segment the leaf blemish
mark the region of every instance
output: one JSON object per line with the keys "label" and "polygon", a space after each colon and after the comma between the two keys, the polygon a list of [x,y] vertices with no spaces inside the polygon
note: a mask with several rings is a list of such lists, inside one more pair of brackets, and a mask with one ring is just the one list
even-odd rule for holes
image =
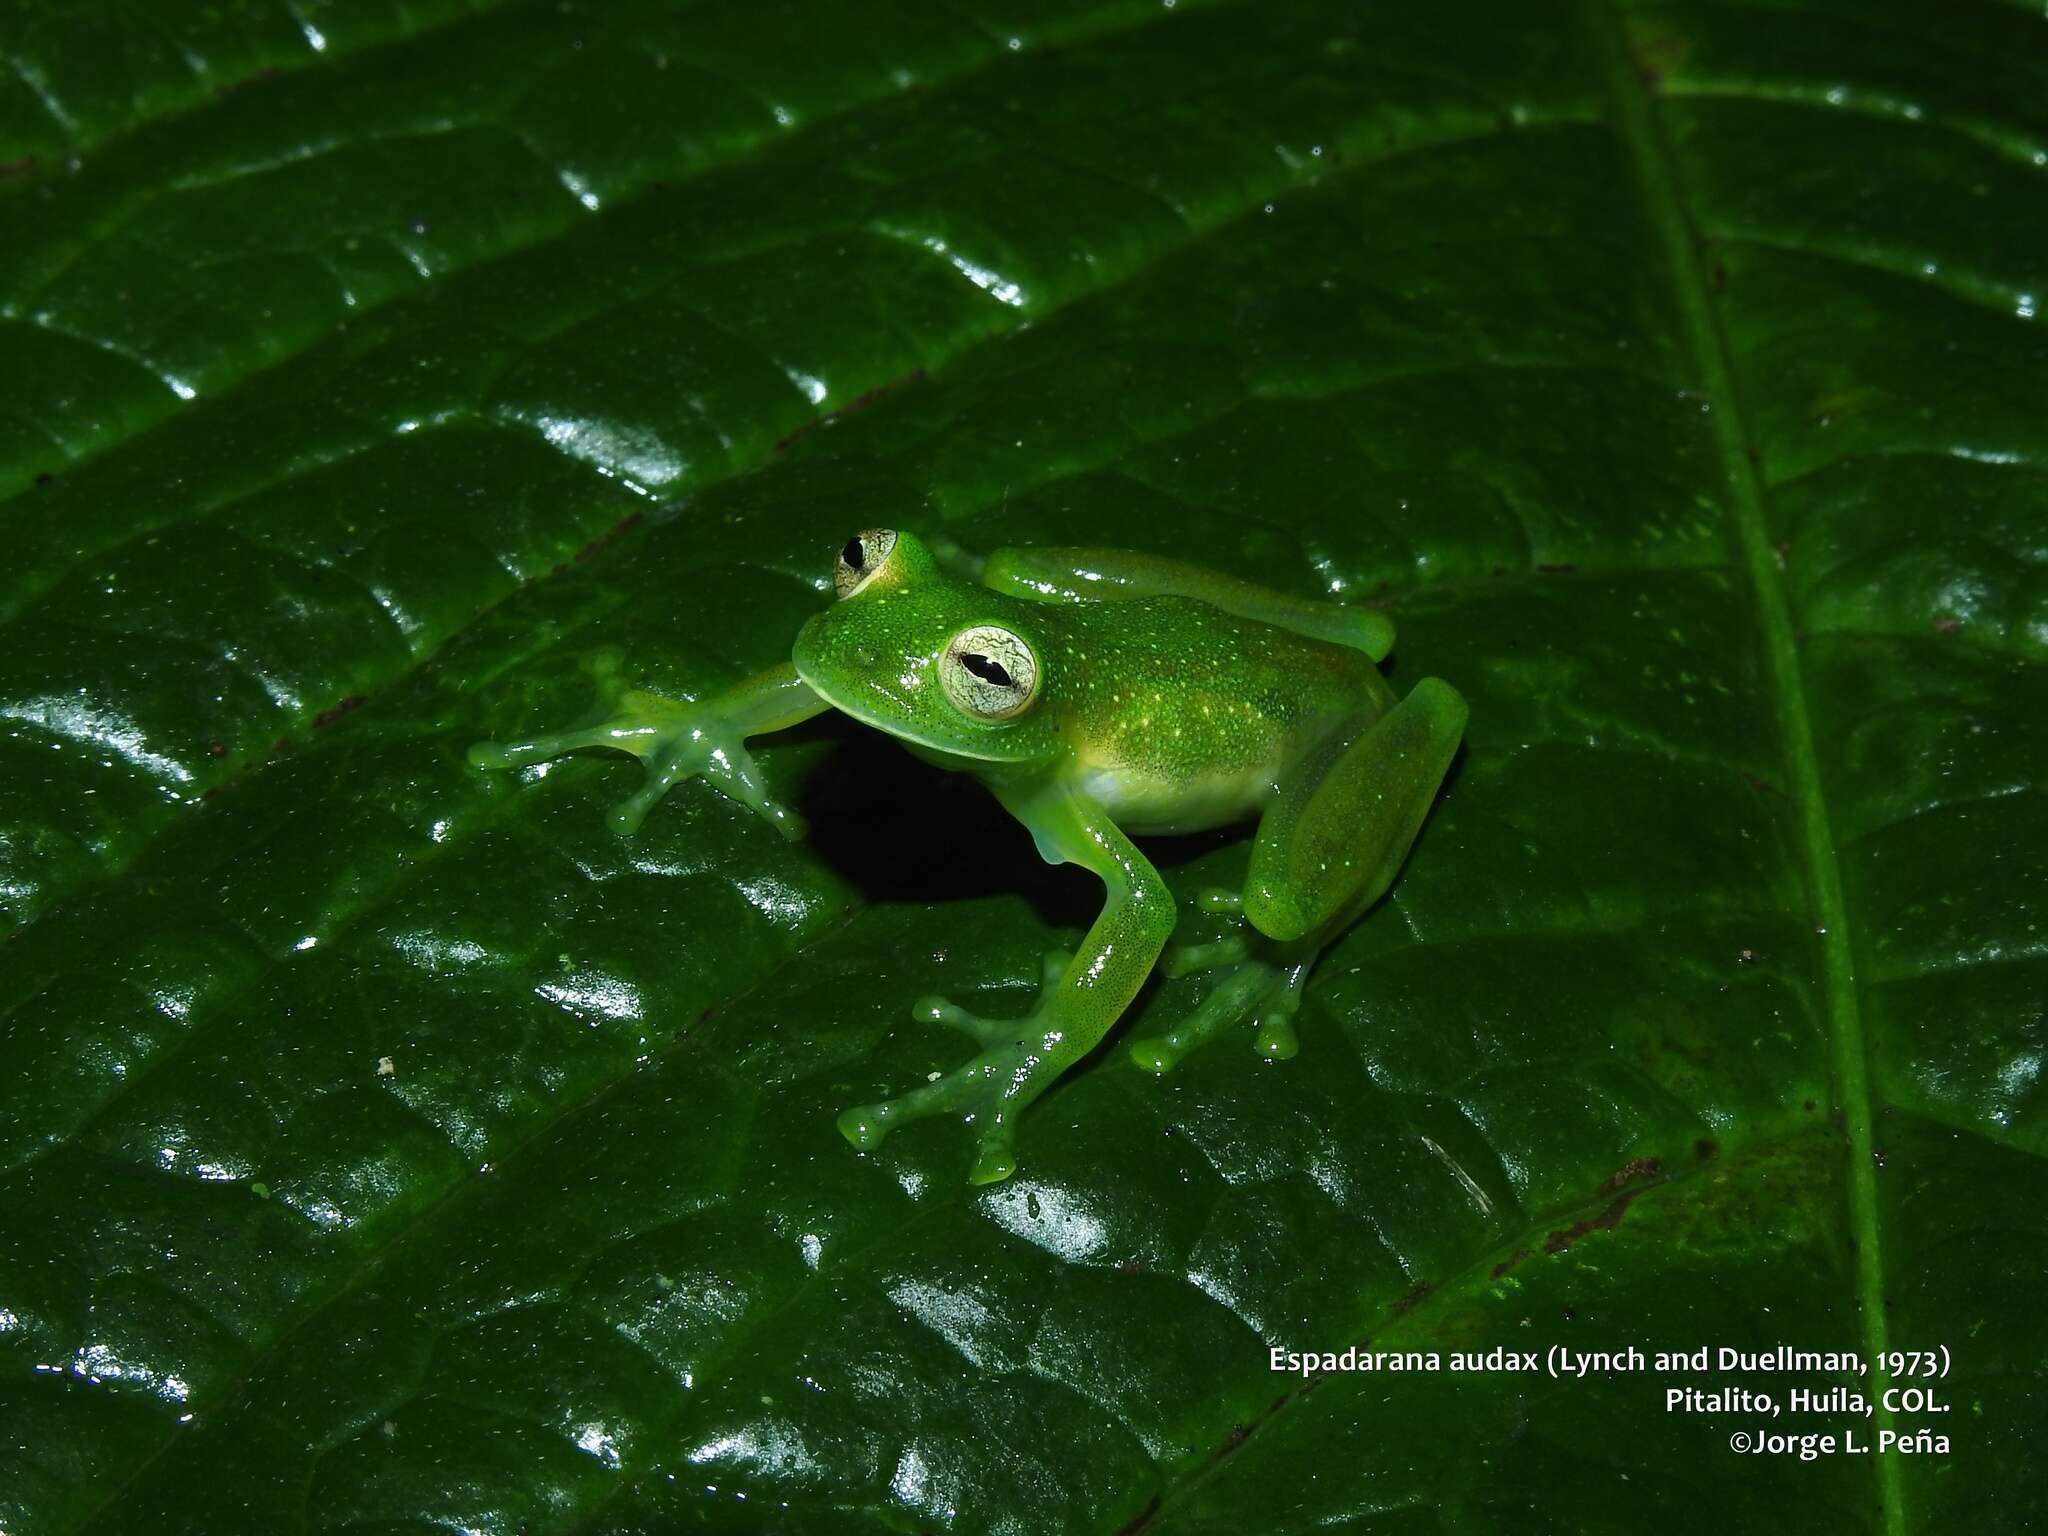
{"label": "leaf blemish", "polygon": [[1656,1178],[1663,1173],[1662,1159],[1655,1157],[1644,1157],[1631,1160],[1620,1167],[1606,1179],[1600,1187],[1600,1193],[1611,1193],[1636,1180]]}
{"label": "leaf blemish", "polygon": [[315,730],[326,728],[355,710],[367,701],[367,695],[352,694],[345,697],[332,706],[315,716],[314,725]]}
{"label": "leaf blemish", "polygon": [[1618,1226],[1629,1205],[1650,1185],[1644,1185],[1622,1192],[1597,1216],[1583,1219],[1567,1228],[1554,1231],[1545,1239],[1544,1253],[1554,1255],[1564,1252],[1580,1239],[1596,1230],[1611,1229]]}

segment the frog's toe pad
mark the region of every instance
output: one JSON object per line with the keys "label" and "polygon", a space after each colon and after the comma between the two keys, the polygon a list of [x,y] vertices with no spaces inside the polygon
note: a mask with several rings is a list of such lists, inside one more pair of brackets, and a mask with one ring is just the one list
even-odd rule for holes
{"label": "frog's toe pad", "polygon": [[838,1130],[853,1147],[864,1152],[877,1147],[898,1124],[926,1118],[955,1115],[979,1132],[976,1159],[969,1176],[976,1185],[997,1182],[1014,1172],[1014,1120],[1045,1083],[1021,1087],[1035,1058],[1012,1038],[1017,1021],[1009,1021],[1002,1044],[991,1047],[952,1073],[935,1074],[931,1082],[891,1099],[852,1107],[837,1117]]}
{"label": "frog's toe pad", "polygon": [[[877,1148],[897,1123],[942,1112],[943,1105],[917,1105],[918,1093],[898,1099],[857,1106],[841,1112],[836,1121],[839,1132],[857,1151],[866,1152]],[[1000,1182],[1011,1176],[1017,1168],[1012,1137],[1007,1125],[999,1124],[984,1132],[977,1147],[975,1161],[968,1175],[968,1182],[977,1186]]]}
{"label": "frog's toe pad", "polygon": [[990,1185],[1007,1179],[1014,1173],[1017,1166],[1013,1151],[1008,1141],[988,1138],[978,1148],[976,1161],[967,1181],[973,1185]]}
{"label": "frog's toe pad", "polygon": [[1140,1069],[1162,1076],[1176,1065],[1182,1053],[1163,1035],[1133,1042],[1129,1049],[1130,1058]]}
{"label": "frog's toe pad", "polygon": [[1172,1069],[1187,1053],[1227,1029],[1250,1021],[1255,1024],[1253,1049],[1268,1060],[1284,1060],[1296,1054],[1299,1045],[1292,1023],[1308,968],[1307,964],[1281,965],[1259,960],[1244,960],[1234,965],[1187,1018],[1165,1033],[1133,1042],[1128,1049],[1132,1062],[1142,1069],[1160,1075]]}
{"label": "frog's toe pad", "polygon": [[844,1138],[857,1150],[866,1151],[878,1146],[890,1128],[887,1102],[851,1107],[837,1116],[837,1127]]}
{"label": "frog's toe pad", "polygon": [[1292,1021],[1294,1009],[1290,1006],[1272,1008],[1258,1019],[1253,1045],[1255,1052],[1270,1061],[1289,1060],[1299,1052],[1299,1042]]}

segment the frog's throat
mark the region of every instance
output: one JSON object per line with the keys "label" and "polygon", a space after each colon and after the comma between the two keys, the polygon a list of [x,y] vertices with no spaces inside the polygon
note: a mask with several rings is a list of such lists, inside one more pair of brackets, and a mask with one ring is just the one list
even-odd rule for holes
{"label": "frog's throat", "polygon": [[965,745],[958,739],[942,739],[917,728],[900,715],[888,715],[852,702],[826,685],[800,663],[792,662],[799,678],[832,708],[861,724],[907,743],[911,743],[947,757],[978,762],[1010,764],[1028,761],[1032,755],[1027,752],[984,751]]}

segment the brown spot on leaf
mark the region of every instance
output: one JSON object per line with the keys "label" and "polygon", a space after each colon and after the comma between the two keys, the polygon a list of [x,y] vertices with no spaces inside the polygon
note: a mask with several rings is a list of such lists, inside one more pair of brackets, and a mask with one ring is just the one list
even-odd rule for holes
{"label": "brown spot on leaf", "polygon": [[1606,1179],[1600,1187],[1600,1193],[1611,1193],[1630,1183],[1641,1179],[1658,1177],[1664,1171],[1661,1158],[1645,1157],[1631,1160],[1620,1167]]}
{"label": "brown spot on leaf", "polygon": [[207,749],[208,755],[216,759],[225,757],[228,753],[228,749],[223,743],[216,741],[211,741]]}
{"label": "brown spot on leaf", "polygon": [[1703,1161],[1710,1160],[1718,1154],[1719,1150],[1718,1143],[1710,1138],[1701,1138],[1695,1142],[1694,1149],[1697,1157]]}
{"label": "brown spot on leaf", "polygon": [[1622,1191],[1598,1216],[1582,1219],[1568,1228],[1552,1231],[1545,1240],[1544,1251],[1551,1256],[1563,1252],[1589,1233],[1618,1226],[1627,1208],[1642,1191],[1646,1185]]}
{"label": "brown spot on leaf", "polygon": [[360,707],[366,701],[367,695],[349,695],[315,717],[314,724],[315,729],[324,729]]}
{"label": "brown spot on leaf", "polygon": [[1950,635],[1959,631],[1962,626],[1961,620],[1951,616],[1942,616],[1933,619],[1933,627],[1936,632],[1943,635]]}
{"label": "brown spot on leaf", "polygon": [[1521,1262],[1532,1256],[1528,1250],[1517,1248],[1507,1259],[1496,1265],[1490,1277],[1496,1280],[1500,1279]]}
{"label": "brown spot on leaf", "polygon": [[1428,1282],[1417,1282],[1394,1303],[1392,1310],[1397,1315],[1407,1312],[1422,1301],[1430,1294],[1432,1287]]}
{"label": "brown spot on leaf", "polygon": [[1160,1497],[1155,1494],[1139,1514],[1119,1529],[1115,1536],[1134,1536],[1150,1524],[1160,1507]]}

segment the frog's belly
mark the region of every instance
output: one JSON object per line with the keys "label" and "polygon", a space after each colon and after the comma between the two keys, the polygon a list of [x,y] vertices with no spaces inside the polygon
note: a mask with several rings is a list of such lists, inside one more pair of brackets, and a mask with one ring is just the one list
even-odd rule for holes
{"label": "frog's belly", "polygon": [[1200,831],[1243,820],[1259,811],[1276,793],[1271,774],[1261,769],[1250,768],[1187,780],[1171,780],[1124,770],[1088,769],[1077,782],[1080,792],[1104,809],[1121,829],[1137,835],[1165,835]]}

